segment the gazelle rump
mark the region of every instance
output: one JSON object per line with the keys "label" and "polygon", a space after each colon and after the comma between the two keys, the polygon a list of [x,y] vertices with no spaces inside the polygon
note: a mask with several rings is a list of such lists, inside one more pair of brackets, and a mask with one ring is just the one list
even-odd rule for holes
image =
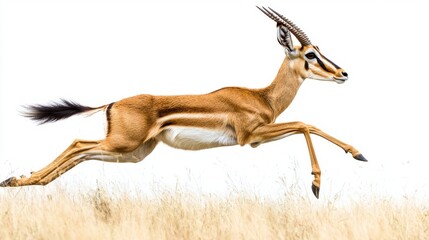
{"label": "gazelle rump", "polygon": [[[257,89],[251,89],[239,87],[226,87],[207,94],[196,95],[160,96],[144,94],[131,97],[95,108],[83,106],[74,102],[64,100],[50,105],[39,105],[29,106],[25,115],[34,120],[44,123],[60,120],[81,113],[89,113],[105,110],[107,120],[107,133],[105,139],[94,141],[76,140],[52,162],[39,171],[31,173],[31,176],[12,177],[0,183],[1,187],[11,187],[31,185],[46,185],[81,162],[88,160],[97,160],[111,162],[139,162],[152,152],[159,141],[175,148],[190,150],[197,150],[225,146],[249,144],[253,147],[295,134],[304,134],[310,156],[313,177],[312,190],[318,199],[321,180],[321,173],[311,139],[311,134],[317,135],[335,144],[358,160],[366,161],[362,154],[353,147],[327,134],[316,127],[300,122],[275,123],[276,118],[290,105],[301,85],[305,79],[316,79],[343,83],[348,79],[348,75],[344,70],[322,55],[319,49],[311,43],[307,35],[288,19],[271,9],[258,8],[277,23],[277,40],[284,47],[286,56],[275,78],[268,87]],[[297,38],[302,46],[293,46],[291,33]]]}

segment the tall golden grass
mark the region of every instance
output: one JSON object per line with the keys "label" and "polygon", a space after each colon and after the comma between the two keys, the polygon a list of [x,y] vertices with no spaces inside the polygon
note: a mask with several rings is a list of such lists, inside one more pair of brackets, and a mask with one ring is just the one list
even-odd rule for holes
{"label": "tall golden grass", "polygon": [[325,203],[296,196],[288,195],[275,199],[263,199],[259,197],[237,194],[225,197],[187,193],[177,190],[173,192],[166,192],[150,198],[134,193],[127,193],[125,189],[112,194],[106,186],[88,191],[70,191],[65,187],[57,187],[51,191],[46,191],[40,187],[16,189],[0,189],[0,240],[11,239],[429,239],[429,204],[410,199],[390,200],[372,197],[345,204],[337,204],[329,201]]}

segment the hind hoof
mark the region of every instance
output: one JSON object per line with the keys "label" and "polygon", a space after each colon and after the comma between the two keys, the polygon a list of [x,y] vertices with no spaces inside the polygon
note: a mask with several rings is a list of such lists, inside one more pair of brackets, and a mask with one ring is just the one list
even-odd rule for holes
{"label": "hind hoof", "polygon": [[11,177],[7,179],[0,183],[0,187],[11,187],[16,185],[13,183],[16,183],[16,179],[15,177]]}

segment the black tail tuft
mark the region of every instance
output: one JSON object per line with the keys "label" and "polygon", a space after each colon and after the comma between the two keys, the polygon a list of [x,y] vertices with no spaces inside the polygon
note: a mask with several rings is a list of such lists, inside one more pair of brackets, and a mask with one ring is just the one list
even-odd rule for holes
{"label": "black tail tuft", "polygon": [[25,106],[26,111],[23,112],[23,116],[27,117],[38,122],[42,124],[50,122],[53,122],[67,118],[73,115],[96,109],[91,107],[83,106],[72,101],[61,99],[60,102],[55,102],[48,105],[35,105]]}

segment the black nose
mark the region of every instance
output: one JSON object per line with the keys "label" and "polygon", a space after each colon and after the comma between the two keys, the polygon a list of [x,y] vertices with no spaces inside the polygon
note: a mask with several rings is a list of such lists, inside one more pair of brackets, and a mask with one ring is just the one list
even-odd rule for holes
{"label": "black nose", "polygon": [[346,77],[348,77],[348,76],[347,72],[342,72],[342,75]]}

